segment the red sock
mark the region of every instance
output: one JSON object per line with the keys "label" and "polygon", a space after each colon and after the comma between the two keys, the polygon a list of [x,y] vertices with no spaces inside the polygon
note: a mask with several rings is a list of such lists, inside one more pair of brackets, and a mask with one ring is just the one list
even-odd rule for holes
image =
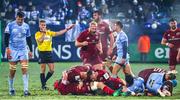
{"label": "red sock", "polygon": [[113,66],[110,66],[109,69],[112,74]]}
{"label": "red sock", "polygon": [[106,85],[103,89],[103,91],[109,95],[112,95],[114,92],[114,90],[113,90],[107,86]]}

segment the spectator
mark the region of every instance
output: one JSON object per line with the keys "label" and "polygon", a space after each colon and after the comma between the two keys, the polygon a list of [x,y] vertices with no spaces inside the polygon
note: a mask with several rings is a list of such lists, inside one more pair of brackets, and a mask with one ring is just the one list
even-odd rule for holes
{"label": "spectator", "polygon": [[88,20],[90,17],[90,12],[87,10],[86,9],[84,5],[80,10],[78,14],[78,18],[80,21],[84,20]]}
{"label": "spectator", "polygon": [[[79,35],[80,31],[81,33],[80,27],[80,23],[77,21],[76,20],[75,26],[70,30],[66,32],[65,37],[65,41],[68,42],[74,42]],[[71,20],[70,20],[69,19],[65,25],[66,28],[73,23],[72,22]]]}
{"label": "spectator", "polygon": [[51,17],[52,15],[53,10],[50,8],[51,7],[47,5],[43,11],[42,12],[42,16],[41,17],[45,19]]}
{"label": "spectator", "polygon": [[33,4],[31,0],[30,2],[29,0],[28,5],[26,8],[26,11],[32,11]]}
{"label": "spectator", "polygon": [[31,13],[30,16],[31,14],[31,19],[35,21],[36,19],[37,21],[39,17],[39,13],[40,13],[37,9],[36,11],[36,6],[33,6],[32,9]]}
{"label": "spectator", "polygon": [[146,62],[147,60],[147,54],[149,53],[150,49],[150,40],[149,36],[144,33],[145,34],[142,34],[138,40],[138,50],[140,53],[140,59],[142,62]]}
{"label": "spectator", "polygon": [[37,9],[36,11],[36,6],[34,6],[33,5],[32,10],[30,13],[30,19],[29,23],[32,24],[36,24],[39,19],[39,15],[40,13]]}
{"label": "spectator", "polygon": [[61,9],[63,8],[59,8],[59,10],[54,13],[54,16],[57,18],[55,19],[64,23],[65,17],[65,12]]}
{"label": "spectator", "polygon": [[107,5],[105,0],[102,0],[101,6],[100,7],[102,11],[103,15],[105,15],[109,13],[108,6],[109,5]]}
{"label": "spectator", "polygon": [[14,19],[15,17],[15,12],[12,7],[13,6],[9,6],[6,13],[5,12],[5,16],[4,20],[7,22],[13,21],[11,20]]}

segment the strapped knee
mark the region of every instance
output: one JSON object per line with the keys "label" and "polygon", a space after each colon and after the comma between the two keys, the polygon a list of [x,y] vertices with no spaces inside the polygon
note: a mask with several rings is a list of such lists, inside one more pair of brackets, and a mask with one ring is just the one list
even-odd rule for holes
{"label": "strapped knee", "polygon": [[22,68],[21,66],[22,69],[27,69],[28,68],[28,64],[24,63],[21,63]]}
{"label": "strapped knee", "polygon": [[8,68],[11,70],[16,70],[16,65],[9,64],[10,67]]}

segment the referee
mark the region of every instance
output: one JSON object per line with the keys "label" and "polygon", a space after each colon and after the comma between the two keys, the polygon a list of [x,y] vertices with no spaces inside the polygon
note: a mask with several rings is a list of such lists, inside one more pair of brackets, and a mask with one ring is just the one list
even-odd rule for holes
{"label": "referee", "polygon": [[[54,64],[52,56],[52,37],[53,37],[64,34],[66,32],[72,28],[74,27],[74,25],[70,25],[68,28],[61,30],[57,32],[52,31],[48,30],[47,31],[46,24],[45,20],[40,20],[39,25],[40,31],[36,32],[35,37],[37,43],[39,54],[39,59],[38,63],[39,61],[41,71],[40,76],[42,86],[42,90],[47,90],[48,88],[46,87],[46,83],[49,78],[53,75],[54,71]],[[45,75],[46,69],[46,64],[47,66],[48,64],[49,70],[46,76]]]}

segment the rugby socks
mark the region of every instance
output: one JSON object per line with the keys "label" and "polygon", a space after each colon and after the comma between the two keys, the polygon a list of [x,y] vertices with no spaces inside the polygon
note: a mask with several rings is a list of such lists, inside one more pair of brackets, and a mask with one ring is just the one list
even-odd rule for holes
{"label": "rugby socks", "polygon": [[127,82],[127,86],[131,86],[133,84],[134,80],[133,76],[129,74],[125,74],[125,81]]}
{"label": "rugby socks", "polygon": [[45,85],[45,73],[40,73],[40,76],[42,87],[46,86]]}
{"label": "rugby socks", "polygon": [[45,79],[45,84],[49,78],[53,75],[54,71],[50,72],[48,72]]}
{"label": "rugby socks", "polygon": [[9,82],[8,80],[9,86],[9,91],[14,90],[14,77],[12,80],[9,76]]}
{"label": "rugby socks", "polygon": [[103,89],[103,91],[109,95],[112,95],[115,91],[110,88],[107,86],[106,85]]}
{"label": "rugby socks", "polygon": [[27,74],[25,74],[21,77],[23,77],[24,89],[24,91],[28,91],[28,83],[29,75]]}

